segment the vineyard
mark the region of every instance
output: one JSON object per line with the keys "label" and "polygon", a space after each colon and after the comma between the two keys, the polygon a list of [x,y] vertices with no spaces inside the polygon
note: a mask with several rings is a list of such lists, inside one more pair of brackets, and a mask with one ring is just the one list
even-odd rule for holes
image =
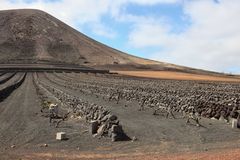
{"label": "vineyard", "polygon": [[[0,74],[0,91],[1,95],[0,112],[0,121],[1,125],[0,132],[0,150],[5,152],[14,149],[34,150],[41,151],[45,148],[41,147],[47,145],[49,150],[56,150],[60,149],[85,151],[102,152],[100,148],[108,148],[107,151],[121,150],[121,152],[133,152],[137,148],[141,151],[148,151],[175,152],[187,150],[199,151],[224,147],[238,147],[238,142],[240,137],[238,129],[231,129],[230,122],[232,118],[238,118],[238,110],[240,110],[240,83],[196,81],[164,80],[148,79],[109,74],[89,73],[77,73],[35,72],[13,72]],[[56,103],[59,107],[59,118],[54,120],[50,123],[46,102]],[[187,116],[192,111],[200,117],[200,126],[196,126],[195,122],[186,123]],[[56,132],[65,131],[69,138],[65,141],[55,141]],[[166,117],[170,110],[174,117]]]}

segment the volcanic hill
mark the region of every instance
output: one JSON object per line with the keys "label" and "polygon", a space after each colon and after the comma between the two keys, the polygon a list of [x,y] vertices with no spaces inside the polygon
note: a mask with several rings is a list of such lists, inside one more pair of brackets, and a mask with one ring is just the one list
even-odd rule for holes
{"label": "volcanic hill", "polygon": [[32,64],[69,65],[73,65],[89,67],[99,69],[115,70],[127,71],[131,70],[158,71],[175,71],[180,72],[213,75],[223,75],[218,73],[181,66],[168,63],[160,62],[141,58],[127,54],[112,48],[94,40],[76,30],[49,14],[40,10],[30,9],[21,9],[17,10],[6,10],[0,11],[0,65],[13,64],[18,64],[27,65]]}
{"label": "volcanic hill", "polygon": [[37,63],[41,62],[48,63],[62,63],[83,65],[90,66],[96,66],[106,68],[120,68],[133,67],[147,69],[155,68],[160,69],[166,68],[181,69],[182,67],[166,63],[143,59],[121,52],[98,42],[90,38],[50,15],[49,14],[39,10],[25,9],[19,10],[10,10],[0,11],[0,63]]}

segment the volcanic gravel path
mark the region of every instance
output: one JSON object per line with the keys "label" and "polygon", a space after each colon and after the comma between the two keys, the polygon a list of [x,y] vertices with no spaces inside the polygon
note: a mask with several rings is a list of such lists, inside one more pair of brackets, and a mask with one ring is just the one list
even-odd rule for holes
{"label": "volcanic gravel path", "polygon": [[[48,144],[49,145],[48,149],[60,149],[64,148],[71,149],[76,148],[82,145],[89,150],[89,145],[85,144],[88,142],[94,143],[94,139],[90,138],[92,137],[81,132],[87,129],[82,123],[78,123],[70,121],[61,124],[59,128],[55,128],[54,126],[50,126],[49,119],[42,116],[40,112],[40,101],[33,83],[31,74],[28,74],[23,84],[16,90],[5,100],[0,104],[0,122],[1,126],[0,131],[0,153],[8,152],[12,152],[12,150],[42,150],[41,146],[44,144]],[[61,142],[55,140],[55,134],[59,131],[66,131],[69,135],[69,140]]]}
{"label": "volcanic gravel path", "polygon": [[0,124],[1,122],[0,135],[1,139],[0,143],[1,149],[8,149],[12,145],[16,145],[19,147],[27,146],[38,139],[36,138],[46,126],[44,120],[40,117],[36,115],[39,109],[39,101],[32,83],[29,73],[26,78],[24,83],[7,98],[4,102],[0,103]]}

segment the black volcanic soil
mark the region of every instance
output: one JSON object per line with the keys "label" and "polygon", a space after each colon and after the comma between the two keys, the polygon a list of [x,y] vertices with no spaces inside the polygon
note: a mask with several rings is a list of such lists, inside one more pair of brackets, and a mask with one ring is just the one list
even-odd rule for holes
{"label": "black volcanic soil", "polygon": [[[203,127],[198,127],[191,125],[186,125],[185,120],[181,119],[179,114],[177,120],[167,119],[162,116],[152,116],[152,111],[148,110],[141,112],[138,111],[138,105],[133,102],[124,107],[126,102],[122,101],[118,104],[111,102],[107,102],[93,96],[88,96],[73,90],[52,83],[41,74],[39,74],[40,80],[46,84],[53,86],[69,94],[80,97],[85,100],[101,105],[108,106],[108,109],[119,117],[125,131],[129,137],[135,136],[138,140],[134,142],[129,141],[117,142],[112,142],[107,138],[100,139],[91,137],[87,131],[89,127],[84,122],[73,120],[69,120],[61,124],[59,128],[49,125],[48,118],[42,117],[40,111],[40,101],[33,84],[31,72],[26,78],[23,84],[16,90],[5,100],[0,105],[0,121],[1,125],[0,132],[0,155],[1,159],[38,159],[37,154],[50,154],[52,159],[68,159],[67,156],[80,155],[86,153],[95,155],[100,154],[127,154],[131,155],[141,153],[156,153],[165,154],[183,152],[191,152],[195,151],[199,152],[218,149],[236,148],[240,147],[239,144],[240,135],[238,129],[231,129],[230,125],[220,121],[205,119],[200,120]],[[68,135],[69,140],[65,141],[59,141],[55,140],[55,134],[59,131],[65,131]],[[57,158],[59,153],[67,157],[61,157]],[[44,144],[48,144],[48,147],[40,147]],[[94,157],[91,159],[98,159],[100,158]],[[30,155],[35,158],[28,157]],[[13,144],[16,147],[12,148]]]}
{"label": "black volcanic soil", "polygon": [[[39,73],[39,80],[43,83],[58,89],[73,96],[79,97],[86,101],[105,106],[114,114],[119,118],[124,130],[130,138],[136,137],[137,141],[131,141],[113,142],[108,138],[93,138],[88,132],[88,124],[80,120],[72,119],[65,121],[57,128],[49,124],[49,119],[43,116],[40,110],[41,108],[40,97],[34,85],[32,73],[28,73],[26,78],[22,85],[11,93],[4,101],[0,103],[0,159],[86,159],[116,159],[124,155],[146,155],[154,153],[161,154],[165,154],[212,151],[220,149],[231,149],[240,147],[240,138],[239,129],[231,129],[230,125],[220,121],[203,118],[201,121],[202,127],[197,127],[193,125],[186,125],[185,120],[181,118],[181,114],[176,114],[177,120],[167,119],[162,115],[156,116],[152,116],[152,110],[138,111],[138,104],[135,102],[128,103],[128,107],[125,107],[126,102],[122,100],[119,104],[103,100],[63,86],[67,82],[54,75],[49,74],[52,80],[62,81],[62,85],[54,83],[45,77],[43,73]],[[158,70],[208,74],[215,74],[215,73],[183,67],[166,63],[152,61],[132,56],[121,52],[106,46],[80,33],[57,19],[46,13],[38,10],[9,10],[7,11],[0,11],[0,59],[1,67],[12,65],[20,67],[25,66],[54,66],[57,64],[64,67],[67,63],[69,67],[74,64],[82,66],[116,70]],[[65,141],[59,141],[55,140],[56,132],[63,131],[67,133],[69,139]],[[0,89],[13,82],[19,77],[19,72],[8,81],[0,84]],[[12,75],[7,73],[0,76],[0,82]],[[136,78],[124,76],[125,78],[134,79]],[[48,147],[43,147],[45,143]]]}

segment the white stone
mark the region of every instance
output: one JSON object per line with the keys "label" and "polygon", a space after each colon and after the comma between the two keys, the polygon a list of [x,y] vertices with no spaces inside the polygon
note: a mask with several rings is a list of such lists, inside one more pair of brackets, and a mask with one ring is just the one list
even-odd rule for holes
{"label": "white stone", "polygon": [[64,132],[58,132],[56,135],[56,139],[59,140],[64,140],[68,137],[66,137],[66,133]]}
{"label": "white stone", "polygon": [[100,126],[97,131],[97,134],[101,136],[104,132],[107,126],[108,125],[104,124]]}
{"label": "white stone", "polygon": [[224,117],[222,116],[220,116],[219,120],[222,121],[226,122],[224,121],[226,121]]}
{"label": "white stone", "polygon": [[212,117],[211,120],[218,120],[214,117]]}
{"label": "white stone", "polygon": [[238,123],[237,119],[232,119],[232,128],[237,128]]}

